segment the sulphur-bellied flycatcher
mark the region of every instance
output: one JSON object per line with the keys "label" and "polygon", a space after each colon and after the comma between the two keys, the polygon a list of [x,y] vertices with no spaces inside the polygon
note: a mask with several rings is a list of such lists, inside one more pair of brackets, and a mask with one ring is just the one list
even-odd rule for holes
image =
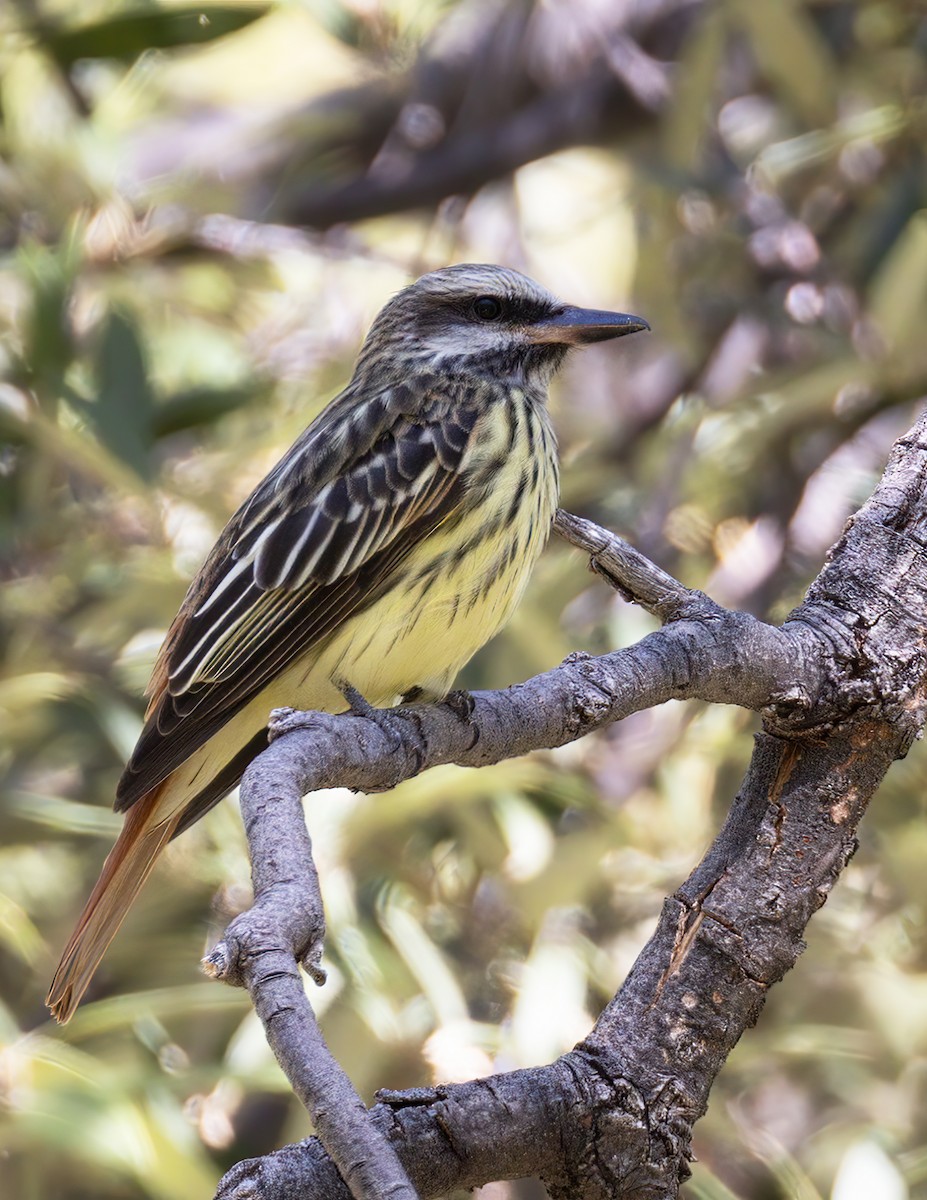
{"label": "sulphur-bellied flycatcher", "polygon": [[548,535],[559,494],[556,444],[546,408],[548,382],[570,348],[649,328],[640,317],[568,307],[524,275],[492,265],[459,265],[426,275],[394,297],[375,319],[347,388],[321,413],[231,519],[191,586],[161,649],[150,684],[146,723],[117,789],[116,809],[126,812],[125,824],[61,958],[47,1001],[58,1021],[69,1019],[107,946],[167,841],[198,819],[237,784],[247,764],[263,748],[269,710],[282,705],[336,712],[345,708],[344,691],[352,687],[375,705],[394,705],[410,692],[441,698],[463,664],[509,619]]}

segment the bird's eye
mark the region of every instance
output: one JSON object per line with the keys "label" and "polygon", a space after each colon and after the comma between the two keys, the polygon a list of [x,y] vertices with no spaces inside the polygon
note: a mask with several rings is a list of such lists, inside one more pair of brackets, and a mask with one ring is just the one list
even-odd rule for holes
{"label": "bird's eye", "polygon": [[474,300],[472,310],[475,316],[481,321],[491,322],[499,319],[503,312],[503,306],[499,300],[491,296],[481,296]]}

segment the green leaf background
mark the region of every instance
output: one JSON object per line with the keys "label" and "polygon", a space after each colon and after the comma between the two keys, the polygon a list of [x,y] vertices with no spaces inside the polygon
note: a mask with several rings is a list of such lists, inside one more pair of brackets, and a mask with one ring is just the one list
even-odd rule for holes
{"label": "green leaf background", "polygon": [[[455,259],[510,260],[573,301],[643,312],[654,334],[576,357],[554,390],[566,506],[615,527],[694,587],[774,620],[787,615],[927,393],[927,173],[924,161],[927,27],[922,7],[899,0],[710,2],[682,38],[673,97],[651,137],[566,149],[439,211],[379,217],[321,235],[264,223],[302,190],[358,167],[339,141],[355,128],[342,109],[311,106],[332,92],[406,86],[418,49],[464,14],[455,2],[130,5],[49,1],[0,9],[0,1183],[0,1196],[26,1200],[182,1200],[207,1196],[230,1164],[310,1133],[242,995],[202,980],[197,960],[247,898],[248,861],[234,797],[176,842],[113,945],[86,1002],[65,1031],[49,1024],[42,999],[60,949],[120,823],[110,810],[116,779],[141,725],[144,687],[156,649],[190,579],[228,515],[347,377],[365,328],[385,299],[417,272]],[[580,1039],[625,975],[670,893],[713,838],[750,754],[754,718],[733,708],[670,704],[577,745],[477,772],[437,769],[382,796],[318,793],[305,803],[329,917],[328,984],[311,992],[332,1047],[363,1094],[548,1061]],[[808,950],[734,1053],[697,1128],[690,1200],[911,1200],[927,1197],[927,760],[920,744],[892,772],[863,828],[860,852],[810,929]],[[552,666],[573,648],[600,652],[643,636],[653,623],[589,577],[580,554],[552,544],[512,625],[465,669],[462,685],[496,688]],[[537,1198],[539,1185],[518,1183],[492,1194]],[[261,175],[271,152],[290,170]]]}

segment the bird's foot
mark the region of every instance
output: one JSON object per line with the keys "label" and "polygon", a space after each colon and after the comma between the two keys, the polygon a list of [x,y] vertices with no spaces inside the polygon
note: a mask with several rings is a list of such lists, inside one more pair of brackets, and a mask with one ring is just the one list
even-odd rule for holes
{"label": "bird's foot", "polygon": [[468,691],[460,689],[449,692],[443,702],[461,723],[470,731],[471,737],[468,749],[472,749],[480,739],[480,730],[478,725],[473,719],[473,715],[476,705],[475,697]]}
{"label": "bird's foot", "polygon": [[[423,767],[425,756],[425,741],[420,718],[414,710],[397,707],[386,709],[376,708],[355,688],[343,680],[337,687],[348,703],[351,714],[371,721],[387,737],[393,750],[403,750],[411,755],[415,765],[411,774],[419,774]],[[408,732],[410,725],[415,732],[410,744]]]}
{"label": "bird's foot", "polygon": [[455,689],[447,694],[443,702],[461,721],[468,725],[472,724],[471,720],[476,704],[474,697],[469,691],[462,689]]}

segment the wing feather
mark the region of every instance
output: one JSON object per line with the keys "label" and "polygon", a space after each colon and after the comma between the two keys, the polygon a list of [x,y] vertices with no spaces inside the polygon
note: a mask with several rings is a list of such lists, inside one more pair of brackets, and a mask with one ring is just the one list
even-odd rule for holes
{"label": "wing feather", "polygon": [[152,697],[144,730],[117,789],[117,808],[125,809],[177,767],[298,656],[324,641],[345,619],[375,601],[390,585],[395,571],[414,547],[457,511],[466,491],[465,464],[478,419],[475,409],[453,396],[415,393],[402,386],[377,397],[371,408],[347,392],[317,419],[232,519],[191,588],[165,643],[152,679]]}

